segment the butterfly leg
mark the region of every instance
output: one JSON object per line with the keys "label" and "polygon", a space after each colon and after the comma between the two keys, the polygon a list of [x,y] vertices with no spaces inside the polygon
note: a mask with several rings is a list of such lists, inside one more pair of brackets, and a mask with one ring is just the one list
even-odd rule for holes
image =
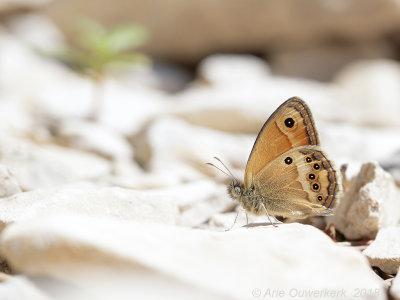
{"label": "butterfly leg", "polygon": [[229,228],[224,231],[229,231],[233,228],[236,223],[238,216],[240,212],[240,210],[238,210],[238,211],[235,218],[233,223],[230,228]]}
{"label": "butterfly leg", "polygon": [[270,223],[270,225],[273,225],[275,227],[279,227],[274,223],[272,222],[270,217],[266,209],[264,204],[262,203],[261,202],[262,207],[263,207],[268,219]]}
{"label": "butterfly leg", "polygon": [[237,221],[238,216],[240,212],[240,211],[244,211],[246,214],[246,225],[248,225],[248,215],[246,210],[241,207],[240,207],[237,213],[233,223],[230,228],[225,230],[225,231],[229,231],[233,228]]}

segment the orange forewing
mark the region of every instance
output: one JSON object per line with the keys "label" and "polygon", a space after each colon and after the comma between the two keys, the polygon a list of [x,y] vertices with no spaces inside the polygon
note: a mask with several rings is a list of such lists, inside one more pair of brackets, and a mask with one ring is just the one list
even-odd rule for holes
{"label": "orange forewing", "polygon": [[270,117],[265,123],[259,133],[255,142],[247,163],[245,174],[245,187],[250,188],[253,184],[253,177],[271,161],[278,156],[296,147],[310,145],[320,145],[318,135],[311,112],[306,104],[299,98],[293,97],[282,104]]}

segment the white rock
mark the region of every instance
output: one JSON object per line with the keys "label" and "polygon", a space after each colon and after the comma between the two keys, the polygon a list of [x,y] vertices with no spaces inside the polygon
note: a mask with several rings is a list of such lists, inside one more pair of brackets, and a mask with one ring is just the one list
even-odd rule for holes
{"label": "white rock", "polygon": [[27,13],[14,17],[7,22],[7,30],[15,37],[23,41],[32,47],[54,53],[60,50],[63,45],[64,47],[65,41],[64,36],[60,30],[49,18],[39,14],[31,13]]}
{"label": "white rock", "polygon": [[158,187],[153,186],[161,179],[150,174],[146,176],[142,175],[132,178],[130,182],[127,182],[129,177],[124,177],[125,183],[121,177],[113,182],[125,186],[137,186],[143,189],[146,189],[145,193],[156,199],[168,199],[177,205],[179,211],[179,215],[177,221],[179,225],[192,227],[199,226],[208,221],[214,214],[231,210],[237,205],[227,194],[226,189],[226,185],[217,183],[213,180],[196,180],[181,184],[166,186],[161,185]]}
{"label": "white rock", "polygon": [[[229,232],[212,232],[155,224],[144,224],[86,217],[55,215],[44,218],[15,223],[6,228],[1,235],[1,251],[13,267],[20,272],[27,274],[52,276],[73,282],[80,282],[84,275],[86,283],[91,280],[97,282],[96,288],[101,285],[97,279],[100,275],[95,268],[92,273],[81,274],[78,270],[84,270],[95,262],[97,265],[124,266],[139,276],[141,272],[149,280],[161,273],[168,278],[179,281],[183,288],[196,286],[201,291],[224,298],[237,299],[249,299],[276,290],[282,290],[285,296],[281,299],[292,299],[294,294],[307,293],[322,293],[326,290],[331,290],[347,298],[355,297],[354,287],[370,289],[374,292],[374,299],[387,299],[382,283],[371,270],[366,259],[362,255],[354,250],[337,246],[323,233],[314,227],[297,224],[283,225],[277,228],[269,227],[260,227],[248,229],[240,229]],[[161,295],[170,291],[170,285],[157,286],[157,292]],[[109,284],[118,279],[119,276],[107,276]],[[138,292],[133,287],[130,295],[133,299]],[[320,294],[318,298],[331,298],[332,296]],[[360,294],[361,299],[370,298]]]}
{"label": "white rock", "polygon": [[170,193],[177,189],[176,194],[183,195],[178,198],[176,198],[180,213],[180,217],[179,224],[187,226],[198,226],[207,221],[214,215],[217,213],[224,212],[233,208],[237,205],[227,194],[226,185],[222,184],[217,184],[212,181],[198,181],[173,188],[169,188]]}
{"label": "white rock", "polygon": [[136,84],[123,85],[115,80],[108,79],[104,88],[104,105],[100,113],[99,121],[117,130],[126,135],[131,135],[137,133],[145,124],[159,115],[165,114],[171,108],[171,103],[169,97],[163,92]]}
{"label": "white rock", "polygon": [[381,169],[377,163],[365,163],[362,167],[358,175],[352,179],[340,202],[335,211],[334,220],[336,228],[345,235],[346,239],[374,239],[378,231],[382,228],[400,224],[400,208],[399,206],[400,192],[393,179],[390,174]]}
{"label": "white rock", "polygon": [[[171,111],[192,123],[232,132],[247,133],[256,133],[271,114],[287,99],[294,96],[299,96],[309,103],[316,117],[326,120],[338,120],[343,113],[342,106],[337,105],[335,97],[337,95],[336,86],[321,83],[314,81],[273,76],[268,76],[268,70],[264,62],[257,59],[245,59],[240,56],[214,56],[204,61],[204,77],[214,81],[209,85],[199,82],[176,96],[178,105],[173,107]],[[243,79],[238,71],[231,70],[243,64],[250,64],[245,68],[252,70],[243,71],[247,74],[255,68],[254,75],[246,75],[249,79]],[[223,67],[228,70],[226,75]]]}
{"label": "white rock", "polygon": [[126,66],[123,73],[119,73],[118,76],[119,81],[127,85],[147,86],[155,90],[159,90],[171,93],[176,93],[181,91],[187,87],[187,85],[191,83],[193,79],[192,73],[186,68],[175,63],[170,63],[158,61],[152,61],[151,65],[135,64],[137,65]]}
{"label": "white rock", "polygon": [[[4,133],[10,134],[21,133],[25,133],[30,131],[34,126],[34,120],[28,107],[24,103],[14,96],[10,94],[0,92],[0,130]],[[0,87],[2,90],[2,84],[0,81]],[[0,78],[1,76],[1,70],[0,72]]]}
{"label": "white rock", "polygon": [[[24,101],[25,105],[30,105],[35,107],[35,111],[37,115],[46,115],[54,118],[79,117],[87,117],[91,108],[92,83],[88,79],[78,76],[70,71],[65,67],[51,59],[40,55],[36,53],[27,45],[10,34],[1,36],[0,51],[0,80],[3,91],[19,100]],[[40,72],[32,72],[32,70],[40,70]]]}
{"label": "white rock", "polygon": [[69,281],[52,277],[34,276],[29,277],[39,289],[47,292],[54,297],[51,299],[64,300],[89,300],[93,299],[104,300],[114,299],[119,300],[144,299],[188,299],[201,300],[205,299],[216,300],[220,300],[221,297],[210,292],[205,291],[194,285],[184,284],[176,279],[163,274],[144,270],[141,267],[134,269],[122,263],[118,265],[105,265],[98,262],[97,266],[93,264],[89,269],[86,265],[76,266],[77,273],[71,274],[71,276],[77,276],[72,283]]}
{"label": "white rock", "polygon": [[400,65],[398,62],[389,60],[363,60],[350,64],[341,71],[337,76],[335,80],[338,86],[343,89],[343,94],[336,96],[341,106],[346,108],[345,118],[351,122],[368,125],[400,126],[400,102],[396,100],[400,97],[400,88],[398,84],[400,77]]}
{"label": "white rock", "polygon": [[126,138],[119,132],[113,129],[97,123],[80,121],[78,120],[68,120],[61,123],[57,130],[57,137],[59,138],[70,147],[90,152],[94,152],[111,159],[118,160],[118,159],[125,160],[133,157],[133,149]]}
{"label": "white rock", "polygon": [[[199,126],[195,126],[178,119],[164,117],[156,120],[147,130],[144,143],[148,145],[147,149],[150,149],[151,160],[147,162],[151,171],[157,174],[164,174],[169,177],[170,182],[179,182],[204,178],[206,173],[207,175],[216,174],[226,179],[227,176],[221,172],[204,163],[211,162],[221,167],[219,163],[212,158],[215,156],[219,157],[228,167],[237,166],[243,170],[255,138],[254,136],[248,135],[234,135],[206,128]],[[146,156],[147,155],[138,153],[138,155]],[[235,173],[235,169],[231,170]]]}
{"label": "white rock", "polygon": [[392,286],[390,288],[390,292],[391,298],[392,296],[394,300],[399,300],[400,298],[400,272],[397,272],[397,274],[393,281],[392,282]]}
{"label": "white rock", "polygon": [[164,195],[160,192],[156,193],[149,191],[138,191],[114,187],[102,187],[86,184],[77,184],[58,188],[40,189],[33,191],[22,193],[6,198],[0,199],[0,221],[3,225],[33,217],[50,215],[60,213],[72,213],[104,217],[112,217],[123,220],[147,221],[160,222],[169,224],[173,224],[177,223],[178,211],[173,195]]}
{"label": "white rock", "polygon": [[335,161],[338,168],[341,163],[349,163],[349,168],[354,169],[351,175],[356,175],[359,171],[360,164],[370,161],[380,161],[392,162],[394,154],[400,147],[400,136],[398,128],[379,127],[377,128],[363,126],[347,123],[338,124],[325,122],[321,122],[317,125],[319,130],[322,146],[328,153],[330,158]]}
{"label": "white rock", "polygon": [[227,55],[215,54],[217,55],[212,55],[204,59],[199,66],[198,73],[199,77],[212,84],[236,83],[245,81],[249,82],[261,80],[270,75],[270,71],[268,66],[264,60],[250,55]]}
{"label": "white rock", "polygon": [[[246,212],[239,205],[234,212],[214,214],[208,223],[209,229],[221,231],[224,230],[231,230],[242,227],[262,226],[267,225],[265,226],[270,226],[269,220],[267,216],[255,216],[248,213],[246,218]],[[270,216],[270,219],[273,224],[277,224],[280,223],[274,217]]]}
{"label": "white rock", "polygon": [[38,288],[35,284],[25,277],[21,276],[14,276],[9,279],[5,281],[0,284],[0,291],[1,299],[8,300],[14,299],[25,300],[48,300],[53,299],[48,294]]}
{"label": "white rock", "polygon": [[[138,131],[144,123],[158,114],[164,113],[171,105],[166,94],[151,88],[137,84],[119,82],[110,78],[104,81],[101,87],[95,86],[93,82],[85,77],[77,75],[59,63],[35,53],[31,48],[13,36],[4,34],[1,38],[0,49],[0,81],[2,89],[8,94],[22,100],[35,107],[37,115],[54,119],[87,118],[91,113],[94,105],[100,105],[99,120],[125,134],[132,134]],[[102,106],[99,99],[94,97],[97,93],[104,101]],[[30,70],[40,70],[40,72],[34,72]]]}
{"label": "white rock", "polygon": [[268,58],[273,74],[291,77],[306,78],[323,81],[331,81],[333,76],[340,70],[348,64],[358,59],[375,59],[385,57],[393,57],[393,49],[389,43],[383,41],[379,43],[374,42],[366,43],[352,43],[340,44],[336,43],[327,45],[326,44],[312,45],[302,48],[279,49],[268,54]]}
{"label": "white rock", "polygon": [[99,179],[98,182],[107,185],[116,186],[135,189],[147,189],[165,186],[165,184],[158,185],[158,179],[150,173],[146,173],[132,158],[120,159],[112,162],[112,173]]}
{"label": "white rock", "polygon": [[371,265],[378,267],[383,271],[389,274],[396,274],[400,266],[400,227],[389,227],[379,230],[375,240],[362,252],[368,259]]}
{"label": "white rock", "polygon": [[0,198],[7,197],[21,192],[21,189],[18,182],[14,176],[10,171],[8,168],[3,165],[0,165]]}
{"label": "white rock", "polygon": [[400,147],[398,147],[396,151],[393,151],[393,153],[381,159],[380,163],[383,168],[389,172],[390,172],[397,182],[400,182]]}
{"label": "white rock", "polygon": [[111,173],[111,163],[105,159],[92,154],[82,152],[53,145],[40,145],[20,139],[3,136],[0,139],[0,162],[10,169],[23,189],[28,190],[44,187],[51,187],[62,184],[85,180],[95,180]]}

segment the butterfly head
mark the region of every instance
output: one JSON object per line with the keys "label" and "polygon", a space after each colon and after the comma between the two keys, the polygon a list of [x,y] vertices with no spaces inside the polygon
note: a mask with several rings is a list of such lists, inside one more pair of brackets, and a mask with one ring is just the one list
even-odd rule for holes
{"label": "butterfly head", "polygon": [[243,194],[243,184],[242,184],[237,180],[235,179],[234,178],[228,186],[228,193],[231,197],[232,198],[236,200],[239,200]]}
{"label": "butterfly head", "polygon": [[211,163],[206,163],[216,168],[228,176],[232,178],[231,182],[228,186],[228,193],[233,199],[240,200],[240,199],[243,194],[244,185],[237,180],[233,175],[232,173],[227,167],[219,158],[215,157],[213,157],[217,160],[224,166],[228,173],[227,173],[218,167]]}

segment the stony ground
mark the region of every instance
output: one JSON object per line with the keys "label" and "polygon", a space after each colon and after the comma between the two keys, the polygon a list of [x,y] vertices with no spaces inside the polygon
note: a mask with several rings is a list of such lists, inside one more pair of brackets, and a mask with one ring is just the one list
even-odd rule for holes
{"label": "stony ground", "polygon": [[[265,62],[250,56],[212,56],[202,62],[195,80],[182,91],[173,94],[165,91],[165,82],[178,87],[185,81],[174,68],[169,71],[167,77],[148,68],[136,68],[122,76],[109,76],[104,87],[105,102],[97,122],[87,121],[92,103],[90,81],[74,74],[51,60],[38,56],[29,45],[57,42],[61,36],[45,19],[33,18],[17,21],[7,28],[0,29],[0,246],[1,253],[0,295],[8,299],[138,299],[151,298],[176,299],[272,299],[315,298],[400,299],[400,276],[395,277],[400,265],[400,101],[400,64],[387,60],[361,61],[346,67],[329,83],[274,76]],[[306,220],[300,224],[288,219],[277,227],[267,226],[242,227],[247,223],[242,211],[233,229],[225,232],[233,223],[238,207],[226,194],[227,176],[204,164],[218,155],[240,179],[258,130],[267,118],[285,99],[296,95],[307,101],[313,111],[324,148],[338,168],[343,165],[345,191],[333,217]],[[267,219],[251,217],[250,223],[264,223]],[[34,35],[33,27],[40,30],[41,36]]]}

